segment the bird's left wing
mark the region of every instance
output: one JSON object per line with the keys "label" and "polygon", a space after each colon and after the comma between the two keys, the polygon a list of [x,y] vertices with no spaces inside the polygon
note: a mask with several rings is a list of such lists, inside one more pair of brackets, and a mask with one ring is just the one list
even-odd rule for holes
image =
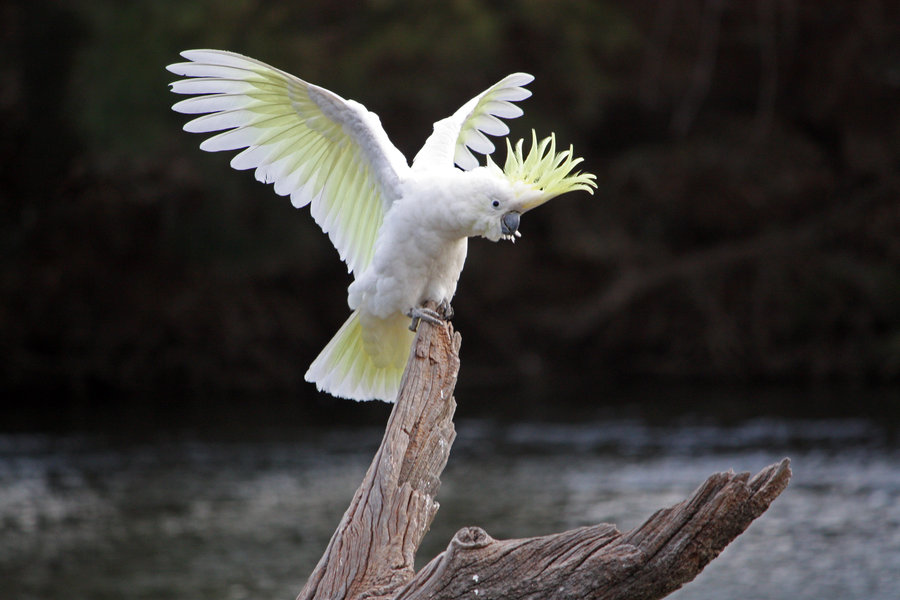
{"label": "bird's left wing", "polygon": [[523,87],[533,81],[534,76],[524,73],[514,73],[501,80],[465,104],[451,116],[435,123],[433,132],[414,159],[413,168],[451,168],[454,163],[464,170],[470,170],[478,166],[479,162],[472,153],[472,149],[487,156],[495,150],[494,144],[484,135],[504,136],[509,133],[509,128],[501,119],[517,118],[523,114],[522,109],[511,103],[527,99],[532,93]]}
{"label": "bird's left wing", "polygon": [[215,50],[192,50],[181,53],[188,61],[167,66],[168,71],[188,78],[171,83],[173,93],[200,95],[176,103],[172,109],[187,114],[211,113],[189,121],[184,127],[186,131],[198,133],[224,131],[205,140],[200,147],[205,151],[243,150],[230,161],[234,169],[255,169],[255,177],[263,183],[273,183],[276,194],[290,195],[292,204],[298,208],[310,204],[312,216],[330,238],[350,271],[359,273],[371,262],[376,235],[391,202],[398,197],[400,178],[410,169],[404,157],[389,140],[377,117],[359,104],[256,60],[234,53]]}

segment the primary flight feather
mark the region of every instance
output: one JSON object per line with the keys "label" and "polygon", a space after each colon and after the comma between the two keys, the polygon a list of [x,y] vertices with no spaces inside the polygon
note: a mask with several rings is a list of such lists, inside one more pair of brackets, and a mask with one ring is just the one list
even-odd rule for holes
{"label": "primary flight feather", "polygon": [[[410,166],[400,151],[391,143],[377,116],[359,104],[256,60],[234,53],[215,50],[192,50],[181,53],[187,61],[169,65],[166,69],[185,78],[170,84],[174,93],[195,95],[172,106],[179,113],[202,114],[185,124],[184,130],[197,133],[218,132],[199,146],[206,151],[241,150],[230,162],[235,169],[254,169],[257,180],[273,184],[277,194],[289,195],[295,208],[310,205],[311,216],[329,237],[355,278],[348,290],[348,304],[353,313],[310,366],[305,378],[333,395],[353,399],[395,401],[413,337],[409,319],[434,317],[420,308],[429,300],[449,309],[466,256],[468,236],[481,236],[494,241],[517,238],[520,215],[556,196],[574,190],[594,191],[594,175],[572,171],[580,161],[570,149],[557,153],[554,135],[539,142],[533,133],[531,150],[525,155],[521,139],[514,147],[507,141],[507,159],[502,169],[489,158],[495,147],[486,134],[505,137],[510,131],[502,120],[521,116],[522,110],[513,103],[531,96],[525,87],[534,77],[523,73],[511,74],[462,106],[456,113],[434,124],[434,130]],[[482,167],[473,151],[488,156]]]}

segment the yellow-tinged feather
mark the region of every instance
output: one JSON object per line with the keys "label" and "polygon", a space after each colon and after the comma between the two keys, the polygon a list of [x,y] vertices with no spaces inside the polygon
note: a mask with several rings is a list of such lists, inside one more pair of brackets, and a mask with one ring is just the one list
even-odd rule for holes
{"label": "yellow-tinged feather", "polygon": [[[362,241],[374,238],[374,234],[370,237],[361,226],[361,220],[364,210],[354,210],[347,218],[345,222],[345,233],[347,237],[348,251],[353,254],[364,255],[369,260],[368,253],[372,252],[372,248],[359,248]],[[358,196],[360,183],[366,180],[365,169],[357,169],[342,177],[338,187],[335,191],[335,197],[353,198]]]}
{"label": "yellow-tinged feather", "polygon": [[594,174],[572,171],[584,159],[575,157],[572,145],[566,151],[556,153],[555,133],[538,142],[536,133],[532,130],[532,147],[526,156],[523,149],[524,140],[518,140],[514,147],[507,138],[507,154],[506,161],[502,170],[488,157],[487,161],[488,167],[500,172],[515,185],[520,184],[526,185],[528,190],[536,193],[523,204],[523,210],[527,211],[540,205],[559,195],[572,191],[581,190],[592,194],[596,186]]}
{"label": "yellow-tinged feather", "polygon": [[[315,220],[327,230],[350,271],[360,272],[367,267],[373,255],[375,236],[386,209],[397,196],[399,177],[408,166],[399,151],[391,145],[379,123],[362,106],[256,60],[233,53],[211,50],[195,50],[182,53],[187,62],[170,65],[169,70],[186,78],[172,83],[172,92],[203,95],[176,103],[175,110],[198,116],[185,127],[192,132],[217,132],[202,143],[201,148],[208,151],[241,150],[232,160],[232,167],[240,169],[255,169],[255,178],[266,183],[274,183],[277,194],[290,195],[292,203],[298,207],[311,203]],[[376,227],[348,227],[348,221],[358,213],[375,216]],[[358,239],[357,233],[367,233],[365,239]],[[362,174],[366,181],[358,181],[357,174]],[[354,179],[346,186],[345,179]]]}
{"label": "yellow-tinged feather", "polygon": [[358,399],[377,399],[393,402],[396,398],[414,335],[408,328],[408,318],[400,314],[384,319],[360,317],[359,311],[355,311],[312,363],[305,376],[307,381],[315,382],[320,389],[326,389],[333,395]]}

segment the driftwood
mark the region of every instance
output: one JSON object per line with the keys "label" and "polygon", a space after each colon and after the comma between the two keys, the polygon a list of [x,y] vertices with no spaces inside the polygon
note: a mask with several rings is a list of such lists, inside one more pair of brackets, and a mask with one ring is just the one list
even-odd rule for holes
{"label": "driftwood", "polygon": [[608,523],[529,539],[495,540],[479,527],[468,527],[457,532],[446,549],[416,574],[414,556],[439,507],[435,499],[455,434],[452,418],[456,405],[452,394],[458,373],[460,336],[448,325],[420,323],[399,395],[389,420],[383,441],[350,505],[298,600],[369,598],[373,599],[580,598],[655,599],[666,595],[692,579],[759,515],[787,486],[791,473],[788,459],[772,465],[751,478],[748,473],[720,473],[712,475],[688,499],[668,509],[659,510],[642,525],[624,534]]}

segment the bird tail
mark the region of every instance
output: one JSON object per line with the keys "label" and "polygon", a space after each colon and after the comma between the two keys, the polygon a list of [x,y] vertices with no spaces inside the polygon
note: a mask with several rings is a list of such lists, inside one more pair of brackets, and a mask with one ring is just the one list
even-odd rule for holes
{"label": "bird tail", "polygon": [[408,319],[401,314],[384,319],[360,315],[360,310],[355,310],[310,366],[305,375],[307,381],[315,383],[318,389],[336,396],[360,401],[377,399],[392,403],[396,400],[414,334],[408,329]]}

